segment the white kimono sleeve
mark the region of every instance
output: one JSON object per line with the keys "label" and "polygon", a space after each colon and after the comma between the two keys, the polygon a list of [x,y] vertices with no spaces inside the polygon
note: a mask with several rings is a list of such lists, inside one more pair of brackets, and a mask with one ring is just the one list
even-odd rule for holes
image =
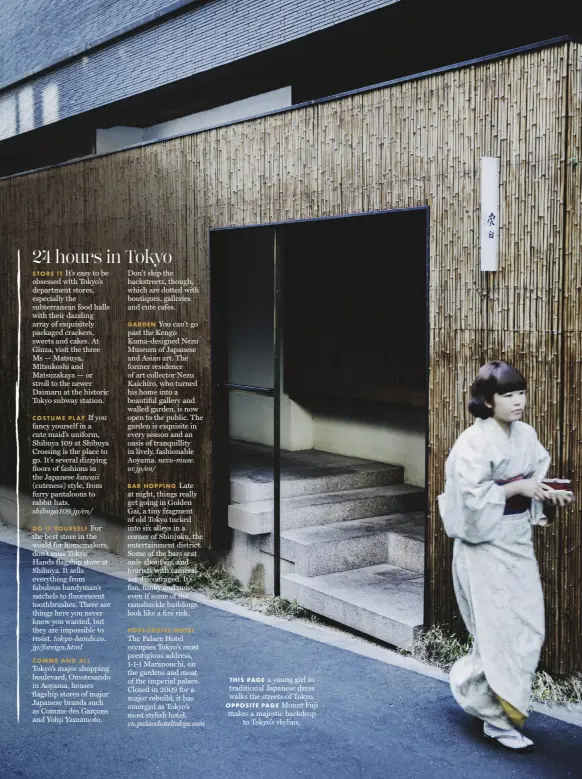
{"label": "white kimono sleeve", "polygon": [[[550,454],[543,446],[536,437],[535,446],[535,469],[532,478],[539,480],[544,479],[548,471],[551,460]],[[536,500],[532,500],[531,517],[531,525],[537,525],[544,526],[548,524],[548,519],[544,513],[544,504]]]}
{"label": "white kimono sleeve", "polygon": [[444,494],[438,497],[440,511],[447,536],[454,538],[459,538],[470,543],[482,543],[492,540],[500,535],[506,500],[504,489],[492,479],[493,466],[487,455],[487,444],[483,439],[473,436],[462,436],[456,443],[446,462],[445,469],[446,484]]}

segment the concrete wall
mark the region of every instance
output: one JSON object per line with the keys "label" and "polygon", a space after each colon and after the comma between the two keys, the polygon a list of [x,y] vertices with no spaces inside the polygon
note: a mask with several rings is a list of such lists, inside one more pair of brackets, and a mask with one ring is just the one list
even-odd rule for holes
{"label": "concrete wall", "polygon": [[[311,448],[405,466],[405,482],[416,486],[425,487],[426,424],[424,411],[415,409],[394,409],[387,406],[382,418],[358,419],[337,415],[312,413],[300,406],[283,393],[281,401],[281,448],[293,450]],[[273,403],[271,399],[251,395],[231,394],[230,413],[230,433],[232,438],[269,445],[273,445]]]}
{"label": "concrete wall", "polygon": [[143,132],[143,128],[122,126],[117,126],[109,128],[96,128],[96,144],[95,149],[97,154],[104,153],[138,144],[144,141]]}
{"label": "concrete wall", "polygon": [[148,141],[180,134],[195,132],[225,123],[263,114],[275,110],[291,106],[292,102],[291,86],[274,90],[237,101],[149,127],[144,129],[143,134],[144,140]]}
{"label": "concrete wall", "polygon": [[405,468],[404,478],[407,483],[421,487],[425,487],[426,427],[426,415],[424,410],[394,408],[386,405],[381,417],[371,418],[366,420],[327,415],[318,415],[313,417],[313,447],[321,450],[401,465]]}
{"label": "concrete wall", "polygon": [[97,128],[96,133],[96,153],[104,153],[141,143],[198,131],[222,124],[240,120],[290,106],[292,105],[291,86],[274,90],[210,109],[144,128],[138,127],[117,126],[109,128]]}

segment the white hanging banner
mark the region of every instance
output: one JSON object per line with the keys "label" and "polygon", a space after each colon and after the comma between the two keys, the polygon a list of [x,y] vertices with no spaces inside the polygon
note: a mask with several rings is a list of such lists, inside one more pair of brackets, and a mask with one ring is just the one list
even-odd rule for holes
{"label": "white hanging banner", "polygon": [[493,157],[481,157],[481,186],[480,209],[480,262],[482,271],[498,271],[499,232],[499,158]]}

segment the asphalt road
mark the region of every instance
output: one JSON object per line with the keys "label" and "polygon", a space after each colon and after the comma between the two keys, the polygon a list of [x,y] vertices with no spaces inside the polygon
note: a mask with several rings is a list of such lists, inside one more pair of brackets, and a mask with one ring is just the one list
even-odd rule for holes
{"label": "asphalt road", "polygon": [[[582,776],[582,728],[533,712],[524,731],[536,742],[536,753],[516,755],[483,742],[481,723],[457,708],[446,683],[198,603],[193,616],[172,618],[172,625],[195,625],[199,649],[196,655],[200,681],[190,717],[205,722],[205,727],[132,728],[127,726],[127,582],[85,568],[87,582],[101,584],[112,607],[107,612],[106,641],[91,660],[113,667],[108,716],[101,725],[32,723],[31,709],[31,553],[21,549],[21,722],[16,721],[16,547],[0,543],[1,612],[0,617],[0,779],[165,779],[293,779],[298,776],[313,779],[461,779],[511,777],[530,779]],[[300,677],[313,677],[318,715],[294,727],[244,726],[241,719],[227,717],[229,677]]]}

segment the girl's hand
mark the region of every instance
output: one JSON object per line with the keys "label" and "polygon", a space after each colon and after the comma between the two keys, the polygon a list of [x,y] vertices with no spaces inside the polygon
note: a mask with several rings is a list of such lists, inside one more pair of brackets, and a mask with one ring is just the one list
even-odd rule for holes
{"label": "girl's hand", "polygon": [[573,494],[562,494],[552,489],[547,487],[547,485],[541,485],[544,487],[545,493],[543,500],[552,503],[552,505],[558,505],[562,507],[569,504],[573,502],[574,498]]}
{"label": "girl's hand", "polygon": [[[548,493],[554,493],[554,490],[538,481],[533,479],[523,479],[506,485],[506,494],[509,492],[508,498],[512,494],[520,494],[528,498],[540,501],[548,500]],[[513,489],[508,492],[507,487],[513,487]]]}

